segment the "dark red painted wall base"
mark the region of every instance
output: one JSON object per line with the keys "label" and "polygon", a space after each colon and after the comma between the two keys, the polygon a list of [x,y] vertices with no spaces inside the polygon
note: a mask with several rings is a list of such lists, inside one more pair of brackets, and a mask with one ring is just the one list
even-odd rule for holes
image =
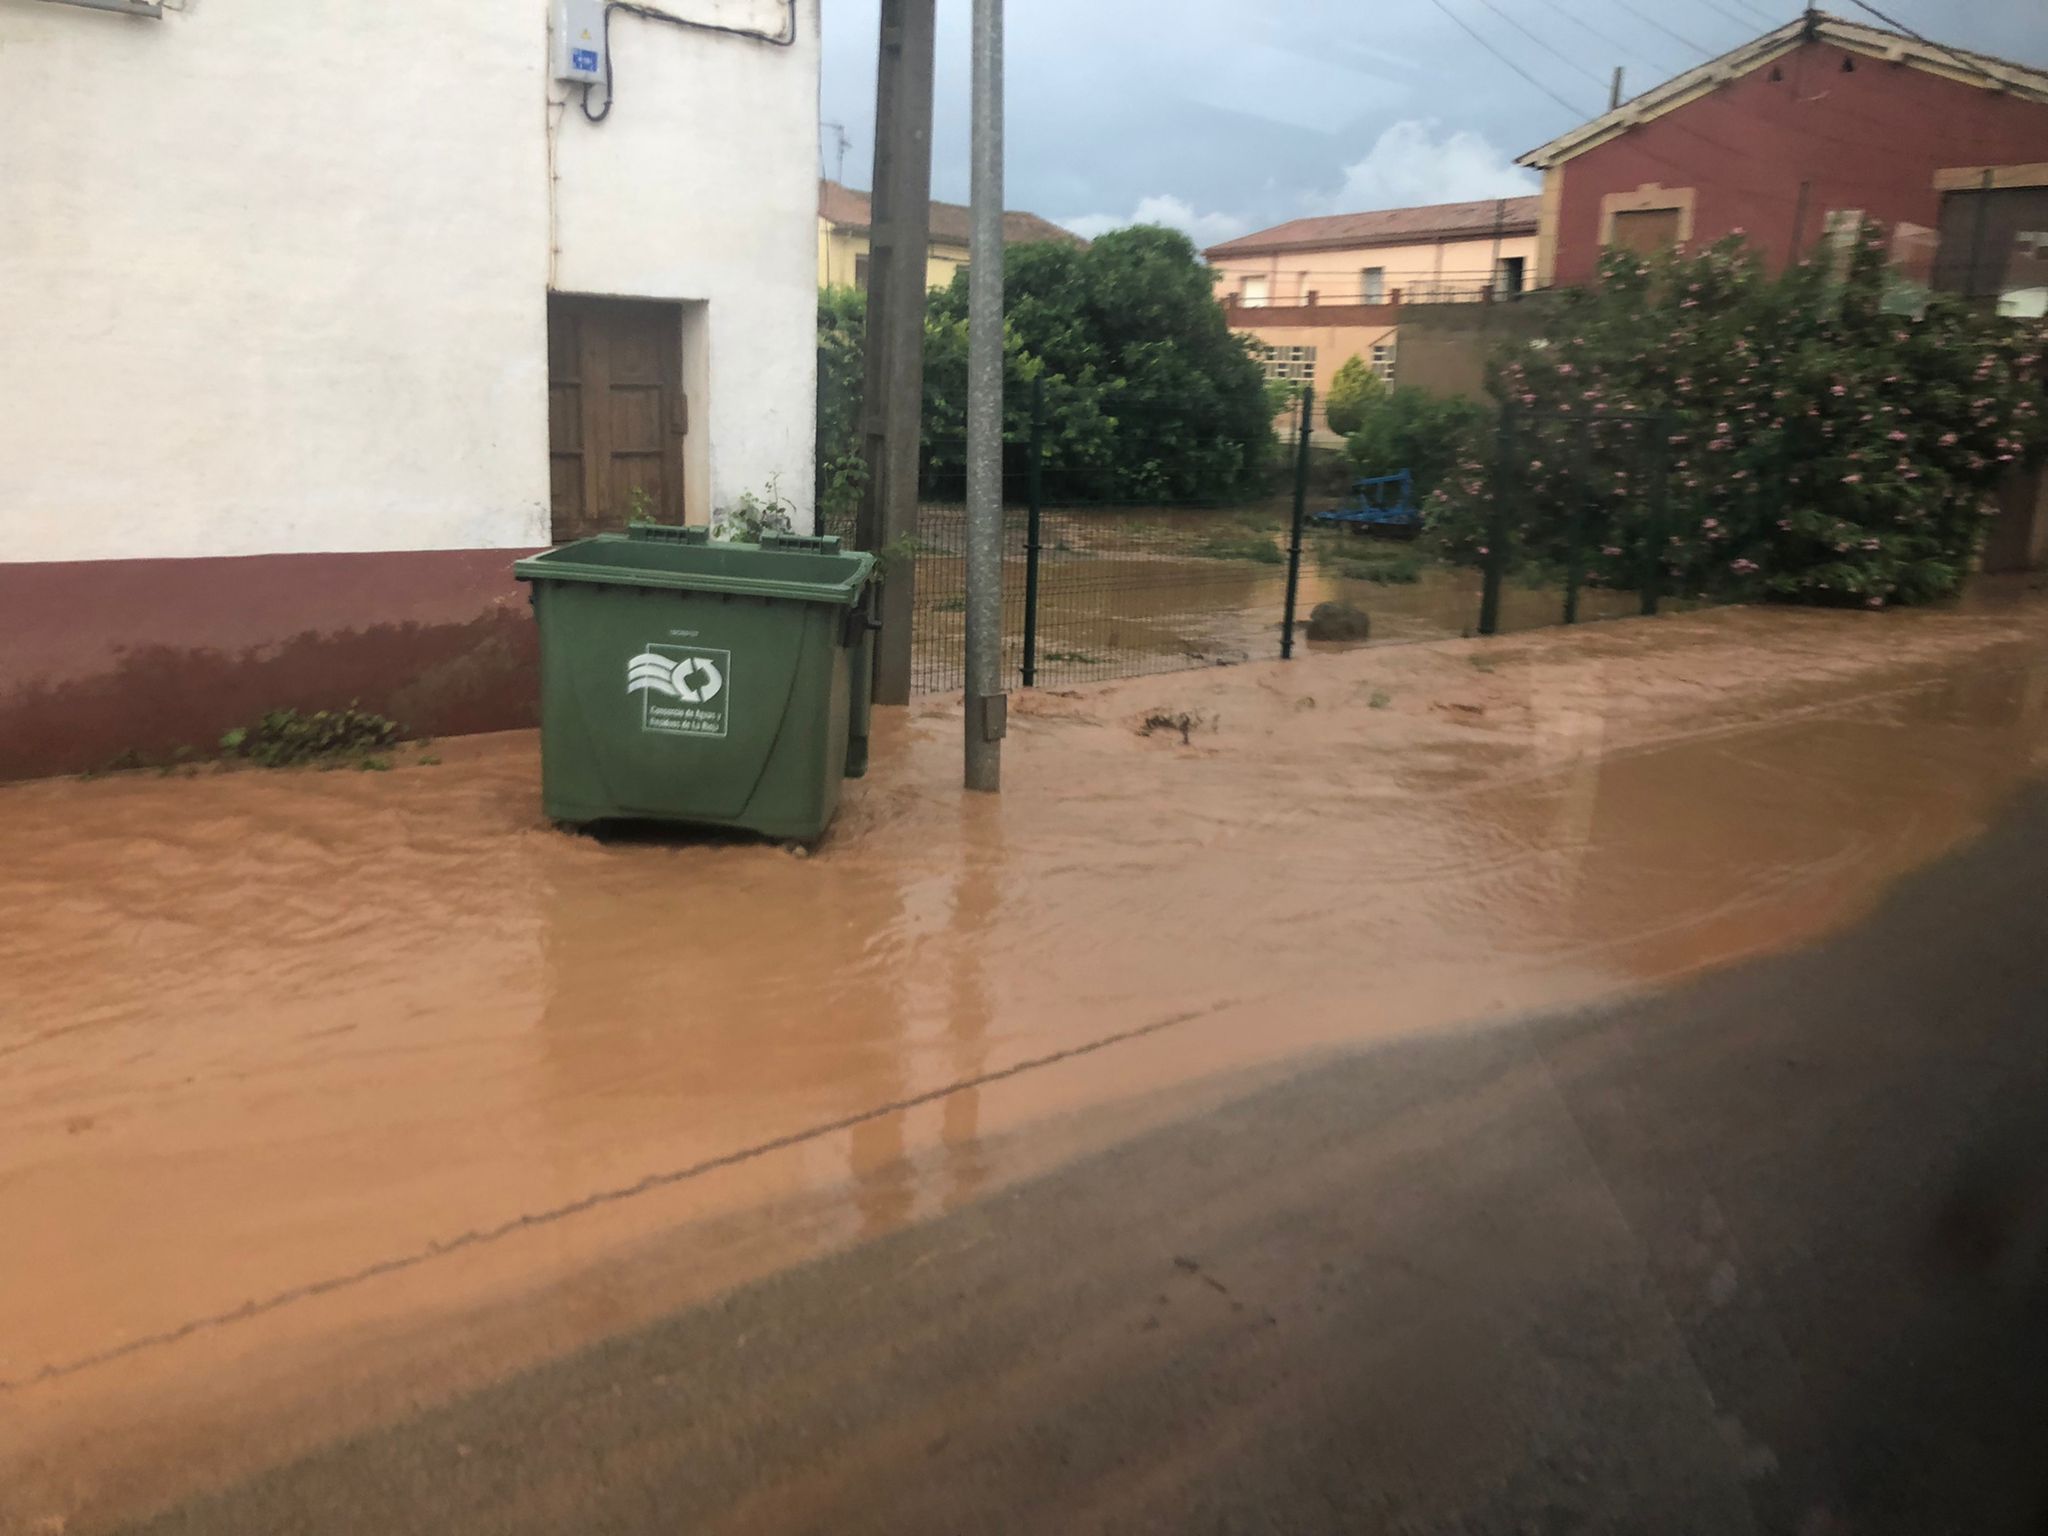
{"label": "dark red painted wall base", "polygon": [[329,709],[353,701],[400,721],[408,735],[465,733],[531,725],[537,718],[537,641],[525,590],[511,578],[511,563],[526,550],[460,550],[0,565],[0,779],[89,770],[134,752],[155,760],[184,747],[211,752],[223,731],[275,708]]}

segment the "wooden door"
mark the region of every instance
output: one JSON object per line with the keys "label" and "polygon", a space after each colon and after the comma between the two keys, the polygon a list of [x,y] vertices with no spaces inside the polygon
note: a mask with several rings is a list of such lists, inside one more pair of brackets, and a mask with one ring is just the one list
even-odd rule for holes
{"label": "wooden door", "polygon": [[682,447],[687,421],[681,378],[681,316],[679,306],[658,302],[551,295],[548,316],[552,537],[558,542],[621,528],[635,517],[675,524],[684,520]]}

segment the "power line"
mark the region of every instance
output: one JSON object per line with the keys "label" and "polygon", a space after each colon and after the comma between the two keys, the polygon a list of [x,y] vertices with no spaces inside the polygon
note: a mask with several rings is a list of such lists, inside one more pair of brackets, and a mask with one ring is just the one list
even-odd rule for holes
{"label": "power line", "polygon": [[1713,52],[1677,33],[1651,16],[1637,9],[1626,0],[1614,0],[1615,4],[1624,11],[1658,30],[1693,51],[1710,58],[1715,56]]}
{"label": "power line", "polygon": [[1605,81],[1577,60],[1555,48],[1518,20],[1495,4],[1493,0],[1478,0],[1478,2],[1527,37],[1539,47],[1588,79],[1597,87],[1605,85]]}
{"label": "power line", "polygon": [[2005,86],[2007,82],[1981,65],[1930,39],[1888,16],[1863,0],[1851,0],[1859,8],[1894,30],[1948,57],[1962,67],[2001,87]]}
{"label": "power line", "polygon": [[1566,110],[1581,118],[1588,116],[1583,109],[1562,97],[1524,69],[1510,57],[1495,47],[1485,36],[1450,9],[1444,0],[1432,0],[1433,4],[1499,61]]}
{"label": "power line", "polygon": [[[1715,0],[1697,0],[1701,4],[1741,26],[1750,27],[1758,24],[1753,12],[1748,15],[1740,14],[1733,10],[1726,8]],[[1774,28],[1780,24],[1764,23],[1768,27]]]}
{"label": "power line", "polygon": [[[1727,0],[1740,13],[1746,24],[1755,24],[1773,30],[1785,24],[1792,18],[1772,19],[1767,10],[1749,0]],[[1713,8],[1720,8],[1711,0],[1703,0]]]}
{"label": "power line", "polygon": [[[1562,4],[1560,0],[1539,0],[1542,4],[1557,12],[1582,30],[1602,48],[1613,48],[1616,40],[1601,32]],[[1636,60],[1650,64],[1653,68],[1673,73],[1680,72],[1641,49],[1623,50]]]}
{"label": "power line", "polygon": [[[1782,151],[1760,153],[1727,144],[1686,123],[1677,121],[1679,111],[1667,108],[1649,115],[1668,131],[1683,134],[1711,145],[1727,156],[1774,164],[1782,158]],[[1781,122],[1775,125],[1790,138],[1824,141],[1858,152],[1859,159],[1867,159],[1869,139],[1862,137],[1847,137],[1809,123]],[[1891,126],[1868,114],[1857,112],[1836,102],[1833,109],[1842,115],[1880,127]],[[1631,104],[1649,93],[1638,92],[1631,100]]]}

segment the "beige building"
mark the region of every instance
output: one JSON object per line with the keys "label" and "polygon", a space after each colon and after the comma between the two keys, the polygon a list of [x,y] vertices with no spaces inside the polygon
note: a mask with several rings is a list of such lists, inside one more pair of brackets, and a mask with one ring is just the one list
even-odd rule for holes
{"label": "beige building", "polygon": [[[1363,357],[1384,380],[1394,382],[1398,357],[1402,305],[1510,301],[1528,289],[1535,270],[1539,198],[1530,196],[1299,219],[1209,248],[1206,254],[1233,330],[1253,338],[1266,348],[1267,377],[1312,383],[1323,400],[1337,369],[1353,357]],[[1318,433],[1334,442],[1319,406]]]}
{"label": "beige building", "polygon": [[[818,216],[818,282],[820,287],[849,286],[865,288],[872,212],[870,195],[825,179],[819,183]],[[946,287],[969,259],[970,211],[966,206],[934,201],[930,206],[930,235],[927,253],[927,287]],[[1085,244],[1074,234],[1031,213],[1005,212],[1004,229],[1006,246],[1054,240],[1076,245]]]}

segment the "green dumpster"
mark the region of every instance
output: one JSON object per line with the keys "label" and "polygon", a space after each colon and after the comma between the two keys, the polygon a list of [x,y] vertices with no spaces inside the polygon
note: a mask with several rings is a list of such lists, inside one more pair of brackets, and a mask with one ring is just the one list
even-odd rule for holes
{"label": "green dumpster", "polygon": [[515,562],[515,575],[531,584],[540,637],[543,801],[550,818],[573,826],[606,819],[645,818],[751,830],[765,835],[807,841],[822,835],[836,810],[842,779],[866,771],[871,659],[873,555],[840,550],[838,539],[770,534],[756,544],[713,542],[702,530],[636,524],[625,534],[600,534]]}

